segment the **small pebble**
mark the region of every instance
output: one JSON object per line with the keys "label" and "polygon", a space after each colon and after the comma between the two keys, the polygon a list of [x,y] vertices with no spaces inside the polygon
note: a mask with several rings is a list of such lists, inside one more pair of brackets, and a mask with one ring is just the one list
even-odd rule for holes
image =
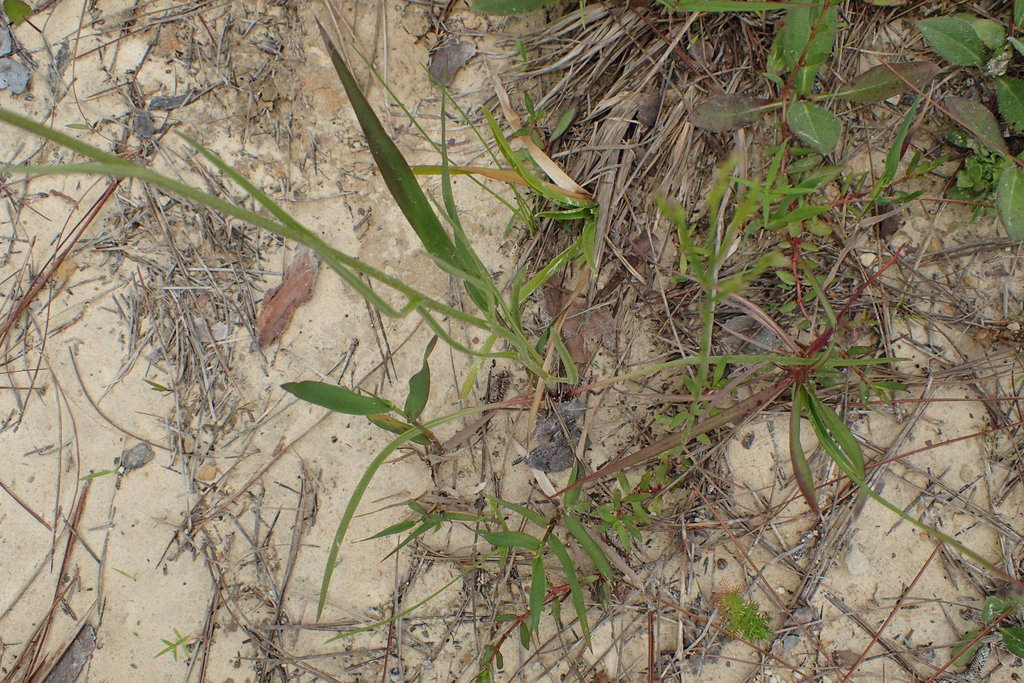
{"label": "small pebble", "polygon": [[120,458],[119,464],[125,473],[140,468],[154,459],[154,452],[150,445],[144,442],[140,442],[131,448],[124,450]]}
{"label": "small pebble", "polygon": [[844,561],[849,572],[854,575],[861,575],[870,572],[872,568],[868,558],[856,547],[852,546],[845,556]]}
{"label": "small pebble", "polygon": [[198,467],[195,473],[195,479],[208,483],[213,481],[217,478],[219,471],[217,467],[211,463],[207,462]]}
{"label": "small pebble", "polygon": [[866,267],[869,267],[876,262],[877,258],[877,254],[869,252],[865,252],[860,255],[859,260],[862,265]]}
{"label": "small pebble", "polygon": [[21,94],[26,91],[30,77],[30,72],[24,65],[10,58],[0,59],[0,89],[8,89],[15,94]]}
{"label": "small pebble", "polygon": [[4,57],[12,52],[12,40],[10,32],[7,27],[0,27],[0,57]]}

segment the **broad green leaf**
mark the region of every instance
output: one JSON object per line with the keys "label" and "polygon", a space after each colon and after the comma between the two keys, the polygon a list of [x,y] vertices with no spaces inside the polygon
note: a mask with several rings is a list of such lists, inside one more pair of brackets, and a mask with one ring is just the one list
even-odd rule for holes
{"label": "broad green leaf", "polygon": [[613,571],[610,563],[604,553],[591,536],[580,520],[572,512],[566,511],[564,519],[567,528],[594,563],[600,574],[609,582],[613,581]]}
{"label": "broad green leaf", "polygon": [[1024,132],[1024,81],[1013,77],[1003,76],[995,79],[998,108],[1004,121],[1018,132]]}
{"label": "broad green leaf", "polygon": [[739,129],[751,125],[759,119],[762,114],[772,108],[769,100],[737,94],[723,94],[705,101],[695,107],[691,114],[691,121],[694,126],[715,132],[722,132]]}
{"label": "broad green leaf", "polygon": [[526,626],[523,647],[529,647],[529,639],[530,633],[535,632],[539,625],[543,610],[547,589],[546,573],[542,554],[538,553],[533,562],[532,569],[531,585],[529,597],[529,616],[523,624]]}
{"label": "broad green leaf", "polygon": [[997,211],[1007,233],[1014,240],[1024,241],[1024,170],[1014,166],[1008,166],[1001,174],[997,188],[995,200]]}
{"label": "broad green leaf", "polygon": [[801,385],[793,389],[793,403],[790,413],[789,443],[792,466],[797,485],[809,506],[816,514],[820,514],[820,509],[817,503],[813,476],[803,450],[800,435],[805,399],[805,388]]}
{"label": "broad green leaf", "polygon": [[424,353],[421,369],[409,379],[409,388],[404,410],[405,418],[412,420],[417,420],[421,414],[429,397],[431,380],[431,373],[429,365],[429,357],[438,339],[435,335],[428,344]]}
{"label": "broad green leaf", "polygon": [[1019,657],[1024,657],[1024,627],[1014,626],[1012,627],[1004,627],[998,629],[1003,639],[1004,644],[1011,653]]}
{"label": "broad green leaf", "polygon": [[32,13],[32,9],[30,5],[22,0],[3,0],[3,8],[5,13],[12,23],[17,26],[24,22]]}
{"label": "broad green leaf", "polygon": [[584,639],[589,645],[591,641],[590,630],[586,612],[586,606],[582,590],[575,567],[563,543],[554,535],[549,535],[548,540],[548,545],[559,560],[566,575],[566,581],[570,588],[570,596],[574,609],[579,620]]}
{"label": "broad green leaf", "polygon": [[427,252],[440,264],[457,273],[464,268],[453,241],[443,227],[407,162],[386,131],[359,87],[352,73],[325,31],[321,29],[322,37],[330,57],[369,145],[370,150],[390,193],[413,228]]}
{"label": "broad green leaf", "polygon": [[508,16],[521,14],[540,9],[549,5],[553,4],[559,0],[474,0],[472,6],[472,10],[486,14],[500,16]]}
{"label": "broad green leaf", "polygon": [[836,116],[819,106],[805,101],[797,101],[790,105],[787,112],[787,124],[793,133],[805,143],[822,154],[828,154],[836,147],[841,131],[841,125],[839,120]]}
{"label": "broad green leaf", "polygon": [[814,66],[822,63],[831,55],[836,36],[837,20],[837,8],[833,5],[828,7],[822,17],[820,6],[815,3],[793,4],[787,11],[785,22],[779,34],[779,43],[780,53],[786,66],[791,70],[801,66]]}
{"label": "broad green leaf", "polygon": [[1002,26],[996,21],[966,13],[959,13],[952,16],[956,18],[962,19],[972,26],[978,36],[981,40],[985,47],[992,51],[998,50],[1004,46],[1006,42],[1006,33]]}
{"label": "broad green leaf", "polygon": [[394,409],[391,403],[379,397],[359,394],[346,388],[321,382],[309,381],[287,383],[282,385],[283,389],[303,400],[329,409],[335,412],[353,415],[370,415],[389,412]]}
{"label": "broad green leaf", "polygon": [[983,623],[990,623],[1005,613],[1011,613],[1017,609],[1020,605],[1015,601],[1002,598],[998,596],[993,595],[987,597],[984,602],[980,617]]}
{"label": "broad green leaf", "polygon": [[537,538],[521,532],[507,531],[489,531],[481,529],[475,529],[474,531],[492,545],[499,548],[505,548],[518,547],[535,552],[540,550],[541,546],[541,541]]}
{"label": "broad green leaf", "polygon": [[947,96],[943,102],[944,106],[957,123],[962,126],[983,144],[993,150],[1005,155],[1010,154],[997,120],[989,109],[977,101],[957,96]]}
{"label": "broad green leaf", "polygon": [[878,102],[900,94],[908,90],[908,81],[915,90],[921,90],[939,71],[939,67],[931,61],[919,61],[899,64],[883,64],[872,68],[860,74],[846,87],[835,94],[836,97],[860,103]]}
{"label": "broad green leaf", "polygon": [[970,665],[977,653],[984,644],[981,640],[971,643],[980,635],[981,631],[976,630],[965,633],[961,638],[958,645],[952,649],[952,657],[956,666],[961,667],[966,667]]}
{"label": "broad green leaf", "polygon": [[971,23],[957,17],[936,17],[918,21],[916,25],[931,48],[942,57],[953,64],[962,65],[984,65],[986,54],[984,44]]}

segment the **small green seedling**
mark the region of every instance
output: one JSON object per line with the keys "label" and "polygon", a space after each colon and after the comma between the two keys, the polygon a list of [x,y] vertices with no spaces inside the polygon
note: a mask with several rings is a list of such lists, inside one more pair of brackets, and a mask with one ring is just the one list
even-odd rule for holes
{"label": "small green seedling", "polygon": [[191,635],[182,635],[177,629],[173,629],[176,639],[174,640],[161,639],[166,647],[153,656],[157,659],[167,653],[171,653],[175,661],[178,661],[178,648],[183,649],[183,660],[191,656],[191,652],[190,648],[195,642]]}
{"label": "small green seedling", "polygon": [[740,590],[727,590],[716,595],[716,600],[718,607],[726,622],[728,630],[736,637],[752,642],[770,639],[774,637],[774,631],[769,627],[770,617],[762,612],[756,602],[745,599]]}
{"label": "small green seedling", "polygon": [[1007,650],[1018,657],[1024,657],[1024,627],[1017,625],[1004,626],[1000,624],[1016,616],[1024,600],[1024,596],[1015,595],[1010,597],[990,596],[985,599],[980,615],[980,620],[989,627],[984,630],[973,630],[964,634],[952,653],[955,665],[963,667],[971,666],[978,652],[984,645],[983,639],[985,631],[996,630]]}
{"label": "small green seedling", "polygon": [[[989,201],[994,196],[996,210],[1007,233],[1013,239],[1024,240],[1024,173],[1018,160],[1012,155],[999,122],[987,106],[974,100],[958,96],[948,96],[942,100],[943,108],[955,122],[978,141],[965,161],[964,169],[958,174],[956,187],[949,193],[951,197],[979,201]],[[1006,75],[1014,51],[1024,54],[1024,45],[1018,39],[1009,37],[1001,24],[993,20],[959,12],[953,16],[928,18],[917,22],[916,26],[930,47],[942,58],[955,65],[974,68],[982,81],[991,81],[995,93],[998,111],[1007,130],[1018,133],[1024,132],[1024,80]],[[1021,3],[1016,2],[1014,20],[1020,26]],[[954,135],[954,144],[965,146],[964,136]]]}

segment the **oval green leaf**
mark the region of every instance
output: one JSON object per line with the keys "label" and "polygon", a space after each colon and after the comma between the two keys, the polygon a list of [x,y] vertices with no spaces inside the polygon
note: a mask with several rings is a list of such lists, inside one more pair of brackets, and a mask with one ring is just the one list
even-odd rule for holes
{"label": "oval green leaf", "polygon": [[1001,174],[996,193],[996,209],[1007,233],[1013,240],[1024,241],[1024,171],[1014,166],[1008,166]]}
{"label": "oval green leaf", "polygon": [[1014,626],[1016,627],[1008,627],[1000,628],[999,631],[1003,638],[1004,646],[1013,654],[1019,657],[1024,657],[1024,627]]}
{"label": "oval green leaf", "polygon": [[936,17],[917,21],[916,26],[932,49],[949,62],[959,65],[982,65],[985,61],[985,46],[972,25],[963,19],[952,17]]}
{"label": "oval green leaf", "polygon": [[329,409],[335,412],[353,415],[370,415],[390,412],[394,407],[387,401],[375,396],[368,396],[356,393],[346,388],[321,382],[307,381],[288,383],[281,385],[283,389],[303,400]]}
{"label": "oval green leaf", "polygon": [[961,667],[966,667],[970,665],[977,653],[984,644],[978,637],[982,631],[975,630],[965,633],[961,638],[957,646],[953,648],[952,657],[956,666]]}
{"label": "oval green leaf", "polygon": [[32,13],[32,9],[30,5],[22,0],[3,0],[3,9],[13,25],[17,26],[24,22]]}
{"label": "oval green leaf", "polygon": [[715,132],[722,132],[739,129],[754,124],[766,110],[766,106],[771,101],[738,94],[723,94],[710,99],[696,106],[691,114],[691,121],[694,126]]}
{"label": "oval green leaf", "polygon": [[787,112],[787,124],[792,132],[805,143],[822,154],[829,154],[835,147],[838,141],[841,130],[840,120],[834,115],[818,105],[803,101],[799,101],[791,104]]}
{"label": "oval green leaf", "polygon": [[1019,132],[1024,131],[1024,81],[1013,77],[1003,76],[995,79],[998,108],[1003,119],[1007,124]]}
{"label": "oval green leaf", "polygon": [[836,93],[836,97],[860,103],[868,103],[879,102],[909,90],[907,82],[916,90],[921,90],[939,71],[938,65],[929,61],[919,61],[899,64],[883,64],[872,68],[858,75],[847,87]]}
{"label": "oval green leaf", "polygon": [[429,397],[431,381],[431,373],[429,365],[429,357],[437,341],[437,337],[435,335],[428,344],[424,353],[421,369],[409,380],[409,389],[404,410],[405,418],[412,420],[416,420],[420,417]]}
{"label": "oval green leaf", "polygon": [[949,96],[944,99],[943,104],[951,116],[988,148],[1008,156],[1009,151],[1003,138],[1001,129],[995,117],[989,109],[977,101],[957,96]]}
{"label": "oval green leaf", "polygon": [[975,16],[968,13],[959,13],[953,16],[965,21],[972,26],[975,32],[983,43],[989,50],[996,51],[1003,47],[1006,43],[1006,33],[1002,26],[997,22],[993,20]]}

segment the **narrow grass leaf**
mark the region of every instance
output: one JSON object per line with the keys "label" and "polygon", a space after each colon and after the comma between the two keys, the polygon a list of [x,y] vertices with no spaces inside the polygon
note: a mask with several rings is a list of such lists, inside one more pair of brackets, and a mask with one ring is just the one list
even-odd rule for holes
{"label": "narrow grass leaf", "polygon": [[872,68],[860,74],[847,86],[836,93],[836,97],[859,103],[870,103],[879,102],[908,91],[908,82],[913,89],[920,90],[926,86],[941,69],[934,63],[927,60],[898,64],[883,64]]}
{"label": "narrow grass leaf", "polygon": [[817,502],[813,475],[804,453],[801,441],[801,428],[805,399],[805,388],[801,385],[793,388],[793,403],[790,413],[789,443],[792,466],[797,485],[809,506],[816,514],[820,514],[820,509]]}
{"label": "narrow grass leaf", "polygon": [[722,132],[739,129],[753,124],[768,110],[769,100],[737,94],[723,94],[705,101],[695,107],[691,114],[691,121],[694,126],[715,132]]}
{"label": "narrow grass leaf", "polygon": [[438,337],[434,336],[428,344],[424,353],[421,369],[409,379],[408,392],[404,409],[404,414],[407,419],[417,420],[422,413],[429,397],[431,381],[431,373],[429,363],[429,357],[436,344]]}
{"label": "narrow grass leaf", "polygon": [[1016,27],[1024,29],[1024,0],[1015,0],[1013,12],[1014,23]]}
{"label": "narrow grass leaf", "polygon": [[917,21],[916,26],[932,49],[949,62],[959,65],[982,65],[985,61],[985,46],[972,25],[963,19],[955,17],[936,17]]}
{"label": "narrow grass leaf", "polygon": [[999,631],[1002,636],[1004,644],[1011,653],[1019,657],[1024,657],[1024,627],[1017,626],[999,628]]}
{"label": "narrow grass leaf", "polygon": [[835,115],[816,104],[804,101],[797,101],[790,105],[787,112],[787,124],[791,131],[806,144],[822,154],[828,154],[836,147],[841,131],[841,123]]}
{"label": "narrow grass leaf", "polygon": [[536,552],[539,551],[542,545],[541,541],[537,538],[521,532],[507,531],[491,531],[480,529],[474,529],[474,531],[492,545],[499,548],[508,548],[517,547]]}
{"label": "narrow grass leaf", "polygon": [[497,498],[491,498],[492,502],[499,506],[515,512],[528,520],[537,526],[542,528],[546,528],[548,524],[548,520],[542,515],[526,507]]}
{"label": "narrow grass leaf", "polygon": [[392,525],[377,533],[363,540],[373,540],[397,534],[402,533],[416,526],[418,522],[415,520],[406,520]]}
{"label": "narrow grass leaf", "polygon": [[[412,425],[386,414],[373,414],[367,415],[367,419],[373,424],[389,432],[396,434],[401,434],[411,429],[419,429]],[[422,445],[428,445],[432,442],[425,435],[420,434],[411,438],[414,443]]]}
{"label": "narrow grass leaf", "polygon": [[529,596],[529,616],[524,623],[526,627],[523,639],[523,647],[529,648],[530,634],[536,631],[539,626],[547,590],[547,584],[545,568],[542,554],[538,553],[533,562],[532,567],[531,586]]}
{"label": "narrow grass leaf", "polygon": [[589,646],[591,637],[584,596],[575,567],[563,543],[556,536],[552,535],[548,537],[548,545],[556,556],[561,564],[566,575],[566,581],[570,588],[570,596],[574,609],[579,620],[584,639]]}
{"label": "narrow grass leaf", "polygon": [[565,526],[594,563],[602,577],[609,583],[613,581],[613,570],[607,557],[576,515],[566,510],[564,517]]}
{"label": "narrow grass leaf", "polygon": [[1024,170],[1014,166],[1009,166],[1002,171],[997,188],[995,200],[997,211],[1007,233],[1012,239],[1024,241]]}
{"label": "narrow grass leaf", "polygon": [[785,2],[764,2],[740,0],[676,0],[662,0],[665,5],[677,12],[697,12],[720,13],[743,12],[759,12],[789,8],[795,3]]}
{"label": "narrow grass leaf", "polygon": [[321,34],[328,53],[349,99],[350,103],[368,143],[371,153],[392,196],[413,228],[427,252],[440,263],[457,272],[464,269],[451,238],[444,229],[404,157],[391,139],[363,94],[350,70],[331,40],[321,26]]}
{"label": "narrow grass leaf", "polygon": [[943,104],[955,121],[962,126],[976,138],[986,146],[1004,155],[1008,155],[1009,151],[996,118],[988,108],[975,100],[957,96],[949,96],[944,99]]}
{"label": "narrow grass leaf", "polygon": [[807,408],[807,413],[820,444],[850,479],[859,485],[864,484],[865,474],[865,464],[861,450],[855,439],[832,408],[825,405],[810,390],[804,388],[804,402]]}
{"label": "narrow grass leaf", "polygon": [[283,389],[303,400],[329,409],[335,412],[353,415],[370,415],[389,412],[395,407],[389,402],[379,397],[359,394],[346,388],[322,382],[307,381],[285,383],[281,385]]}
{"label": "narrow grass leaf", "polygon": [[869,207],[875,203],[882,192],[892,184],[898,170],[900,162],[905,151],[906,138],[915,119],[923,98],[920,92],[905,115],[887,153],[883,172],[873,188],[869,203]]}
{"label": "narrow grass leaf", "polygon": [[559,0],[474,0],[472,6],[472,10],[486,14],[498,16],[509,16],[522,14],[539,9],[555,3]]}
{"label": "narrow grass leaf", "polygon": [[465,266],[477,277],[471,282],[467,280],[465,284],[467,292],[480,310],[493,315],[495,303],[500,297],[487,274],[486,269],[473,249],[460,221],[452,187],[448,149],[446,104],[450,97],[446,89],[442,86],[441,91],[441,118],[442,197],[446,215],[453,228],[455,248]]}
{"label": "narrow grass leaf", "polygon": [[1004,121],[1018,132],[1024,131],[1024,81],[1008,76],[1002,76],[995,79],[998,108]]}

